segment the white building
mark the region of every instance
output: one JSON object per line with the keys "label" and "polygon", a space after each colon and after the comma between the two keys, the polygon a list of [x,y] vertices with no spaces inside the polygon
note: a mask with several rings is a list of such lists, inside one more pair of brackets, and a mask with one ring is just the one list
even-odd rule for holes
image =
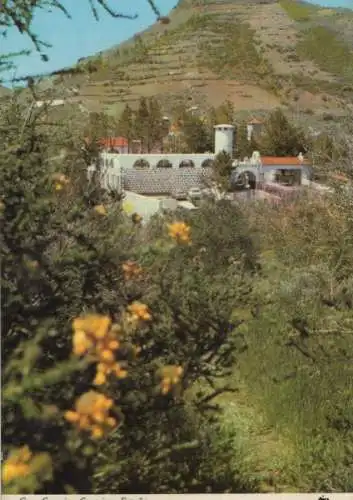
{"label": "white building", "polygon": [[312,171],[310,162],[305,159],[301,153],[298,157],[279,157],[261,156],[260,153],[255,151],[251,158],[240,161],[236,161],[232,164],[235,168],[232,177],[233,181],[236,183],[238,179],[245,176],[249,180],[251,185],[257,185],[267,183],[282,183],[281,178],[284,184],[290,177],[295,185],[310,185],[310,181],[312,176]]}
{"label": "white building", "polygon": [[[117,190],[120,192],[124,190],[150,196],[172,196],[179,199],[183,198],[182,194],[186,197],[189,189],[205,187],[209,180],[209,175],[216,155],[223,151],[232,156],[234,137],[234,126],[225,124],[215,126],[215,153],[193,154],[141,154],[121,153],[102,151],[101,156],[101,183],[104,188]],[[239,187],[242,183],[242,179],[246,179],[244,186],[252,189],[259,188],[265,183],[291,184],[300,185],[309,185],[311,176],[311,165],[301,154],[297,157],[261,157],[260,152],[254,152],[251,158],[246,160],[233,162],[234,171],[232,175],[232,182]]]}
{"label": "white building", "polygon": [[65,104],[65,100],[63,99],[53,99],[55,100],[37,101],[35,102],[35,106],[39,108],[43,107],[44,105],[54,107],[61,106]]}

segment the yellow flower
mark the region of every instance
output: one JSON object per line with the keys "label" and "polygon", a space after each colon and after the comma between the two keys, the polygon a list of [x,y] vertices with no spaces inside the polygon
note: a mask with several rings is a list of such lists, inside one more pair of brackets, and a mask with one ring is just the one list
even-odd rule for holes
{"label": "yellow flower", "polygon": [[12,481],[12,480],[20,477],[24,477],[30,474],[31,470],[29,465],[25,464],[17,464],[5,463],[3,467],[2,478],[3,482],[6,483]]}
{"label": "yellow flower", "polygon": [[99,426],[94,426],[92,429],[91,435],[94,439],[98,439],[103,437],[104,433],[104,430]]}
{"label": "yellow flower", "polygon": [[90,391],[82,395],[76,402],[75,407],[75,411],[69,411],[65,413],[65,418],[73,424],[80,430],[89,431],[92,438],[97,439],[102,437],[114,427],[118,425],[117,421],[108,414],[113,405],[113,401],[105,396],[94,391]]}
{"label": "yellow flower", "polygon": [[104,362],[110,363],[114,361],[114,355],[112,351],[107,349],[102,351],[98,354],[103,363]]}
{"label": "yellow flower", "polygon": [[105,418],[106,418],[104,413],[101,411],[97,411],[92,414],[92,416],[94,421],[98,423],[100,423],[104,422]]}
{"label": "yellow flower", "polygon": [[98,205],[94,207],[95,212],[99,214],[99,215],[103,215],[103,216],[107,215],[107,211],[103,204],[99,205]]}
{"label": "yellow flower", "polygon": [[24,446],[18,450],[18,454],[16,454],[16,460],[19,460],[23,462],[27,462],[31,459],[33,455],[28,446],[26,445]]}
{"label": "yellow flower", "polygon": [[120,345],[119,341],[115,340],[112,340],[108,342],[108,348],[111,350],[116,350],[118,349]]}
{"label": "yellow flower", "polygon": [[[76,318],[73,322],[73,328],[74,332],[73,339],[73,351],[75,355],[81,356],[88,353],[93,361],[97,362],[97,371],[93,383],[95,385],[101,385],[105,384],[107,380],[107,376],[113,373],[119,378],[123,378],[127,376],[127,371],[117,367],[121,366],[116,363],[115,351],[119,349],[120,343],[118,335],[122,333],[122,327],[118,324],[111,324],[110,317],[91,314],[83,317]],[[137,303],[132,307],[134,314],[134,321],[141,319],[151,319],[146,305]],[[137,310],[135,305],[138,304]]]}
{"label": "yellow flower", "polygon": [[65,412],[65,416],[64,414],[66,420],[72,423],[75,423],[79,421],[80,420],[80,416],[77,412],[69,410],[70,411]]}
{"label": "yellow flower", "polygon": [[102,372],[97,372],[95,377],[93,381],[93,384],[96,385],[102,385],[106,383],[106,375]]}
{"label": "yellow flower", "polygon": [[79,428],[83,430],[89,430],[90,428],[90,421],[88,416],[84,415],[80,417],[78,424]]}
{"label": "yellow flower", "polygon": [[123,369],[119,363],[116,363],[114,366],[114,371],[117,377],[120,378],[126,378],[127,374],[128,374],[127,370]]}
{"label": "yellow flower", "polygon": [[7,460],[6,460],[2,469],[2,479],[4,483],[8,483],[17,478],[24,477],[31,473],[31,469],[30,462],[34,456],[27,445],[23,447],[14,451]]}
{"label": "yellow flower", "polygon": [[93,344],[91,340],[89,338],[84,331],[80,330],[78,330],[74,332],[73,339],[73,351],[75,355],[80,356],[84,354],[91,348]]}
{"label": "yellow flower", "polygon": [[162,394],[167,394],[172,388],[172,387],[177,385],[180,381],[181,377],[183,374],[183,367],[174,365],[169,365],[162,368],[159,372],[159,376],[161,377],[161,381],[160,385]]}
{"label": "yellow flower", "polygon": [[127,280],[140,276],[142,269],[136,262],[130,261],[126,261],[122,266],[124,274],[124,278]]}
{"label": "yellow flower", "polygon": [[172,386],[171,381],[169,378],[164,378],[161,383],[161,390],[162,394],[167,394],[170,390]]}
{"label": "yellow flower", "polygon": [[111,320],[108,316],[104,316],[95,314],[90,314],[83,317],[76,318],[73,322],[73,331],[82,331],[87,335],[95,338],[96,339],[103,339],[108,333],[109,329],[111,325]]}
{"label": "yellow flower", "polygon": [[141,320],[146,321],[151,320],[152,317],[149,310],[148,306],[142,303],[136,301],[129,305],[127,309],[130,316],[133,321],[136,321]]}
{"label": "yellow flower", "polygon": [[188,243],[190,240],[190,234],[191,228],[186,223],[182,222],[175,222],[173,223],[168,225],[169,235],[171,237],[179,243]]}

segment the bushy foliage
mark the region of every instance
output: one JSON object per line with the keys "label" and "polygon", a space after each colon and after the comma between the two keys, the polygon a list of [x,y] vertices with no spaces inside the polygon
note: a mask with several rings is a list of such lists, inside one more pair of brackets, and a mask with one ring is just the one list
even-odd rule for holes
{"label": "bushy foliage", "polygon": [[[210,272],[207,253],[200,256],[200,248],[207,243],[197,226],[194,234],[192,221],[164,223],[152,238],[134,215],[132,221],[123,214],[119,203],[86,179],[86,163],[77,156],[74,168],[70,165],[75,151],[62,160],[60,171],[55,170],[50,158],[52,130],[38,112],[23,125],[20,106],[13,101],[3,113],[1,128],[4,147],[1,157],[2,241],[2,287],[3,291],[2,338],[5,368],[3,395],[3,449],[6,458],[15,449],[28,446],[20,456],[37,458],[43,452],[48,465],[39,476],[29,463],[29,471],[4,483],[9,492],[78,492],[105,491],[108,484],[119,491],[203,491],[207,485],[211,488],[236,487],[225,463],[222,474],[228,477],[224,486],[222,477],[210,480],[203,472],[206,448],[212,445],[197,428],[213,425],[207,408],[220,391],[213,388],[215,378],[222,378],[232,365],[236,349],[229,325],[242,287],[249,287],[243,262],[230,263],[223,260],[219,273]],[[98,392],[113,402],[113,414],[103,417],[119,426],[101,442],[105,432],[98,421],[89,425],[84,408],[93,411]],[[92,340],[91,335],[97,331],[98,339],[108,339],[109,349]],[[197,224],[209,224],[207,210]],[[188,396],[197,381],[202,390]],[[226,282],[238,282],[239,286],[223,287]],[[239,254],[247,251],[239,239]],[[6,470],[14,470],[10,461]],[[92,433],[91,439],[82,429]]]}
{"label": "bushy foliage", "polygon": [[[293,203],[276,208],[263,206],[252,214],[253,228],[260,236],[262,252],[262,277],[256,289],[259,316],[249,326],[249,351],[241,364],[240,373],[247,378],[262,407],[266,409],[269,421],[296,444],[291,466],[286,465],[281,474],[283,483],[290,483],[301,491],[350,491],[352,485],[350,472],[352,443],[351,369],[353,321],[352,306],[352,267],[353,263],[352,230],[352,205],[348,200],[351,195],[344,189],[336,187],[334,192],[323,197],[309,193]],[[259,337],[263,338],[260,349],[256,348]]]}
{"label": "bushy foliage", "polygon": [[282,110],[279,108],[270,113],[264,124],[264,130],[259,143],[260,150],[263,155],[280,156],[296,156],[301,153],[305,153],[307,149],[306,140],[303,132],[288,121]]}
{"label": "bushy foliage", "polygon": [[232,165],[233,161],[230,155],[224,151],[220,151],[215,158],[212,167],[212,180],[222,192],[226,192],[230,190],[230,182],[231,174],[233,169]]}

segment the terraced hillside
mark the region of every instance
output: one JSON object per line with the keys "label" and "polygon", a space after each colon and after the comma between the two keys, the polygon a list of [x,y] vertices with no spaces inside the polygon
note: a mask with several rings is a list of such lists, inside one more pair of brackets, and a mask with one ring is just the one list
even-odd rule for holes
{"label": "terraced hillside", "polygon": [[60,74],[52,80],[62,97],[70,95],[70,101],[78,102],[90,110],[105,110],[114,115],[127,103],[134,105],[141,96],[159,95],[167,111],[183,101],[202,107],[218,104],[229,98],[238,111],[265,111],[281,105],[310,119],[343,114],[353,100],[353,11],[327,9],[291,0],[181,0],[176,8],[171,11],[169,24],[158,23],[121,45],[101,54],[79,61],[72,74]]}

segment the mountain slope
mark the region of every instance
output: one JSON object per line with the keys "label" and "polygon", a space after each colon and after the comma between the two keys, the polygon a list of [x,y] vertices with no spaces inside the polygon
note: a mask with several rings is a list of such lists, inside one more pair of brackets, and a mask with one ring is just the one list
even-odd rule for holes
{"label": "mountain slope", "polygon": [[183,0],[171,11],[169,24],[158,23],[123,44],[97,56],[81,60],[74,69],[75,74],[60,74],[56,79],[56,88],[61,84],[61,92],[70,87],[75,90],[70,99],[79,102],[91,110],[104,110],[116,114],[127,103],[134,105],[141,96],[159,95],[167,111],[182,102],[205,107],[219,104],[228,98],[233,101],[237,110],[267,110],[282,104],[297,113],[304,112],[307,117],[342,114],[353,99],[353,11],[327,9],[291,0]]}

